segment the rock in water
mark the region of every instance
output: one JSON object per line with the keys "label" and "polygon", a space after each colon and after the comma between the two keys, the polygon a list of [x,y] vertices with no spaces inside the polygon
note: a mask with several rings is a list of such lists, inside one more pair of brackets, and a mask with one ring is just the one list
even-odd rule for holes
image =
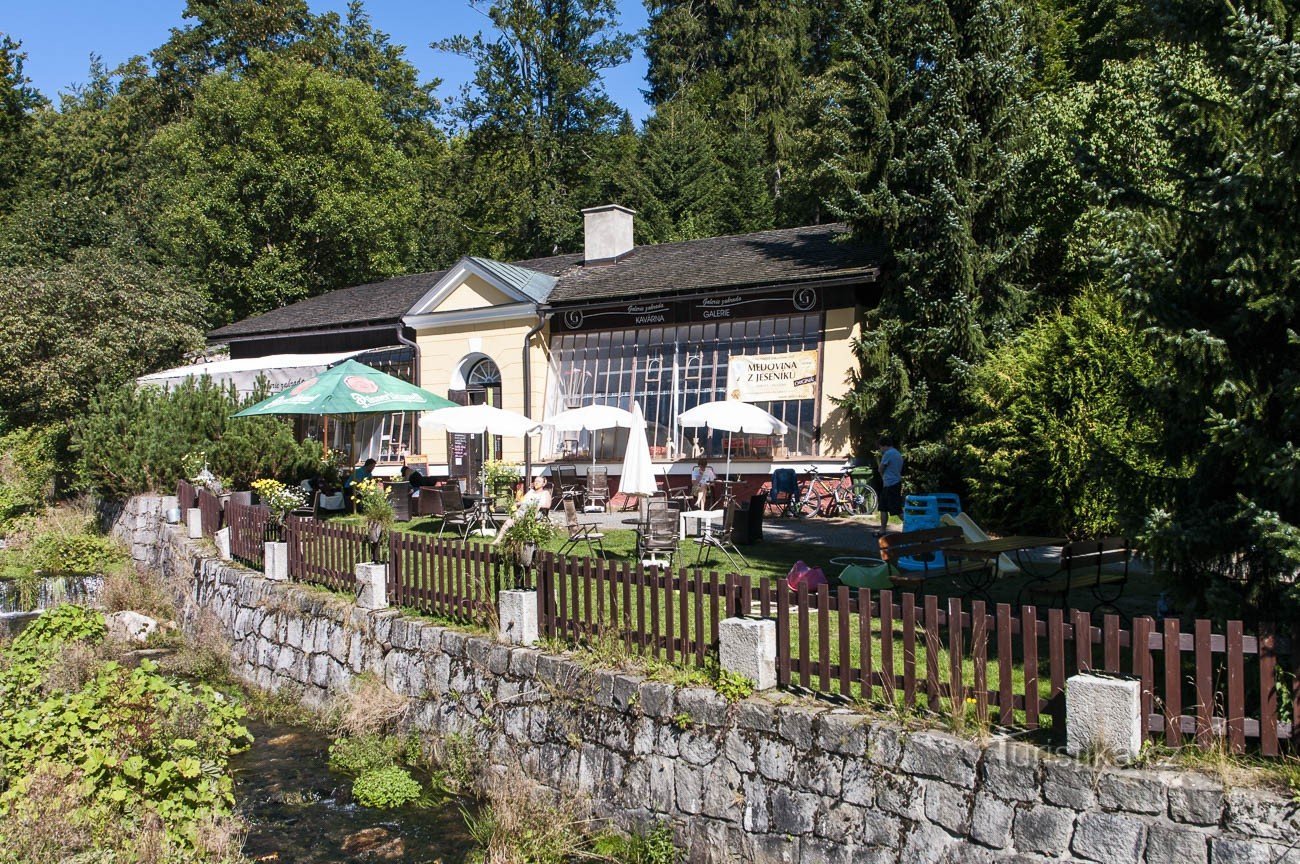
{"label": "rock in water", "polygon": [[392,836],[387,829],[380,827],[373,827],[356,832],[346,837],[342,845],[342,851],[350,855],[361,856],[373,860],[396,860],[405,856],[405,846],[402,838]]}
{"label": "rock in water", "polygon": [[134,611],[121,611],[105,615],[105,622],[109,638],[119,641],[142,643],[146,642],[149,635],[157,630],[159,624],[155,619]]}

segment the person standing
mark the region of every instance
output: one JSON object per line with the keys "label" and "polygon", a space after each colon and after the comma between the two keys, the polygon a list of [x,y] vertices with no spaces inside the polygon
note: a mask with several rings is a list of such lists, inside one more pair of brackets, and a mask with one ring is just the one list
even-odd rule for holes
{"label": "person standing", "polygon": [[878,445],[880,453],[880,468],[882,487],[879,504],[880,522],[879,534],[885,531],[891,514],[897,515],[901,518],[903,510],[902,479],[904,460],[900,452],[896,449],[893,437],[883,434],[879,439]]}

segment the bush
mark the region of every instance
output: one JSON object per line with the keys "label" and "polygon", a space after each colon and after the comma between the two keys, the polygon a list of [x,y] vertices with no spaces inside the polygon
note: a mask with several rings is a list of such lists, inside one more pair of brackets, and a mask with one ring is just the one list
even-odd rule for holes
{"label": "bush", "polygon": [[978,410],[954,432],[954,442],[966,465],[971,512],[991,530],[1080,534],[1137,533],[1162,488],[1181,468],[1167,463],[1159,449],[1164,436],[1164,420],[1148,397],[1154,383],[1170,373],[1153,356],[1122,305],[1115,298],[1092,292],[1079,297],[1068,310],[1043,319],[992,355],[976,372],[971,396]]}
{"label": "bush", "polygon": [[360,805],[380,809],[399,807],[418,800],[422,794],[421,785],[404,769],[396,765],[372,770],[360,776],[353,785],[353,797]]}
{"label": "bush", "polygon": [[241,401],[232,387],[220,387],[207,378],[191,379],[169,391],[129,383],[119,388],[100,390],[92,399],[88,411],[73,424],[71,448],[77,457],[77,477],[82,486],[114,499],[151,491],[171,491],[185,474],[183,459],[189,452],[204,451],[211,472],[245,489],[258,477],[274,477],[293,484],[316,471],[321,447],[313,442],[297,442],[291,421],[272,417],[230,419],[232,415],[265,394],[259,393]]}
{"label": "bush", "polygon": [[74,574],[78,575],[101,574],[126,561],[126,553],[119,543],[109,537],[87,533],[68,534],[56,532],[39,533],[31,542],[27,555],[29,565],[46,574]]}
{"label": "bush", "polygon": [[15,430],[0,437],[0,531],[4,530],[16,517],[37,512],[52,501],[58,489],[60,454],[66,444],[67,430],[60,426],[39,428],[35,427]]}
{"label": "bush", "polygon": [[357,777],[394,765],[404,756],[405,742],[400,738],[378,734],[351,736],[338,738],[329,747],[329,764],[332,769],[352,776]]}

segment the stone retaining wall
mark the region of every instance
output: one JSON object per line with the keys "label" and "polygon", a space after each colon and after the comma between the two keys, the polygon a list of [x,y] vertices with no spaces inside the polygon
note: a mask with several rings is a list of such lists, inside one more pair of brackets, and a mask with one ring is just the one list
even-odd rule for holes
{"label": "stone retaining wall", "polygon": [[188,628],[205,609],[213,614],[233,644],[235,672],[264,689],[295,688],[309,703],[322,704],[364,671],[381,676],[389,688],[413,699],[412,724],[428,736],[472,741],[488,767],[487,782],[516,782],[515,771],[629,830],[670,819],[693,862],[733,861],[954,862],[1069,860],[1101,862],[1263,862],[1300,864],[1297,806],[1278,794],[1226,787],[1203,775],[1169,771],[1097,769],[1013,741],[982,745],[936,731],[909,732],[890,722],[779,695],[730,705],[710,689],[675,687],[626,674],[587,670],[570,660],[526,648],[514,648],[389,611],[365,613],[319,591],[265,580],[252,571],[214,559],[209,545],[186,540],[181,530],[161,524],[158,507],[139,498],[127,508],[120,532],[140,549],[136,556],[175,578]]}

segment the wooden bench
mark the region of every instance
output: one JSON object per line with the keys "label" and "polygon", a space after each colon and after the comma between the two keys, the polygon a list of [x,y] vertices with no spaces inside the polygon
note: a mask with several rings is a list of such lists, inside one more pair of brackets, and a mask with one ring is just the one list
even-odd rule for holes
{"label": "wooden bench", "polygon": [[1106,537],[1098,539],[1074,541],[1062,547],[1060,570],[1028,583],[1023,588],[1031,593],[1059,595],[1062,608],[1066,606],[1070,592],[1087,588],[1098,602],[1092,610],[1107,609],[1122,615],[1115,604],[1120,599],[1127,584],[1133,552],[1131,542],[1127,538]]}
{"label": "wooden bench", "polygon": [[[974,590],[982,590],[983,581],[972,581],[970,577],[991,572],[989,561],[955,558],[944,554],[946,547],[966,541],[961,527],[946,526],[937,528],[886,534],[879,539],[880,555],[890,569],[890,579],[895,585],[906,590],[919,590],[928,579],[940,576],[960,576],[966,578]],[[921,562],[922,569],[903,569],[898,563],[905,557]]]}

